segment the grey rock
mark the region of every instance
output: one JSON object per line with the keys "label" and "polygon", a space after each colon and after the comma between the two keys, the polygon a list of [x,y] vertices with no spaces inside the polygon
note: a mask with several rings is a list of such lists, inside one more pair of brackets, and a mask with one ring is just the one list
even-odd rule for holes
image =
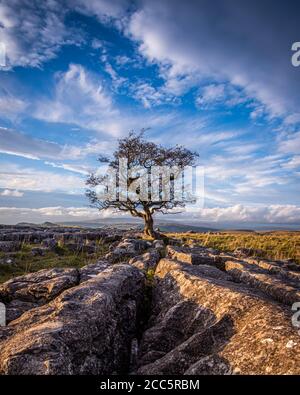
{"label": "grey rock", "polygon": [[127,373],[130,360],[130,351],[133,340],[136,336],[136,324],[139,307],[142,301],[144,282],[144,277],[139,270],[129,265],[113,265],[102,272],[97,276],[77,286],[65,291],[48,304],[25,312],[21,317],[2,329],[0,340],[1,353],[0,358],[0,374],[47,374],[52,375],[69,374],[98,374]]}
{"label": "grey rock", "polygon": [[16,277],[0,285],[0,297],[5,300],[19,299],[23,300],[34,301],[42,300],[46,301],[53,298],[65,289],[75,285],[78,280],[78,273],[77,269],[69,268],[55,268],[53,269],[44,269],[37,272],[28,274],[23,276]]}
{"label": "grey rock", "polygon": [[79,270],[80,279],[80,283],[88,280],[96,276],[111,265],[110,261],[104,260],[100,260],[96,263],[87,265],[83,267]]}
{"label": "grey rock", "polygon": [[292,274],[281,270],[278,275],[274,271],[270,273],[270,269],[264,269],[258,265],[240,261],[227,261],[225,264],[225,268],[235,281],[244,283],[252,288],[257,289],[264,293],[276,301],[289,305],[300,300],[300,288],[299,277],[295,274],[295,279]]}
{"label": "grey rock", "polygon": [[150,249],[149,251],[141,255],[135,257],[129,260],[129,264],[130,264],[145,272],[146,272],[150,269],[154,269],[156,266],[160,258],[160,256],[159,252],[155,249]]}
{"label": "grey rock", "polygon": [[48,247],[50,250],[54,251],[58,245],[58,244],[57,240],[56,240],[52,238],[47,238],[42,241],[42,246]]}
{"label": "grey rock", "polygon": [[113,262],[119,261],[124,259],[125,258],[129,258],[134,257],[142,252],[150,246],[151,246],[151,243],[141,239],[130,239],[128,238],[123,240],[115,246],[113,250],[105,256],[105,259],[107,259]]}
{"label": "grey rock", "polygon": [[21,246],[21,244],[20,242],[12,241],[0,241],[0,251],[3,252],[9,252],[16,251],[20,250]]}
{"label": "grey rock", "polygon": [[152,313],[148,328],[144,333],[141,341],[137,373],[142,374],[300,374],[300,357],[298,352],[299,336],[296,329],[291,326],[291,311],[283,305],[272,300],[259,291],[245,284],[229,281],[230,275],[210,266],[203,265],[195,266],[163,258],[159,263],[155,273],[156,285],[153,291]]}
{"label": "grey rock", "polygon": [[241,247],[239,247],[235,249],[234,254],[239,257],[257,256],[260,256],[263,252],[263,251],[259,249],[247,248]]}
{"label": "grey rock", "polygon": [[223,262],[221,258],[217,255],[212,254],[210,251],[204,248],[200,247],[188,248],[190,247],[182,247],[172,246],[168,245],[166,248],[167,256],[174,259],[193,265],[201,265],[203,264],[216,266],[222,268],[223,266]]}
{"label": "grey rock", "polygon": [[50,251],[51,250],[47,247],[42,247],[44,248],[39,247],[35,247],[31,249],[31,254],[34,256],[44,256],[46,253]]}

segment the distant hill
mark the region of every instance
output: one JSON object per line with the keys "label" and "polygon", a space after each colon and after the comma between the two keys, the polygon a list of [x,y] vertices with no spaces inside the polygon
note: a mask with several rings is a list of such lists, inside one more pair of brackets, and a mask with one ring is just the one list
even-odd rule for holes
{"label": "distant hill", "polygon": [[25,227],[35,227],[39,226],[44,227],[56,227],[61,225],[47,221],[41,224],[32,223],[28,222],[20,222],[16,224],[16,226]]}
{"label": "distant hill", "polygon": [[[155,219],[155,227],[157,227],[163,232],[173,232],[184,233],[190,231],[199,232],[220,231],[228,232],[226,231],[242,233],[240,232],[246,232],[295,231],[300,231],[300,224],[259,224],[255,223],[239,224],[233,222],[213,223],[213,226],[209,223],[198,222],[194,220],[185,222],[183,220]],[[63,226],[68,227],[97,228],[115,228],[127,230],[128,229],[143,229],[143,221],[138,219],[126,217],[128,218],[100,218],[97,220],[75,221],[67,221],[55,223],[48,221],[41,224],[26,222],[20,222],[15,225],[11,225],[9,226],[30,227],[42,227],[47,228]]]}
{"label": "distant hill", "polygon": [[[143,229],[143,224],[141,221],[137,221],[133,219],[121,219],[114,218],[110,219],[102,219],[98,221],[93,220],[91,221],[76,221],[59,223],[60,225],[69,226],[94,227],[100,228],[113,227],[120,229],[128,229],[132,228],[139,229]],[[167,221],[155,220],[155,226],[159,228],[163,232],[182,232],[182,233],[190,231],[198,232],[217,231],[218,229],[209,226],[193,225],[186,224],[174,221]]]}
{"label": "distant hill", "polygon": [[[28,222],[20,222],[18,223],[14,226],[27,227],[33,227],[37,226],[37,224]],[[13,226],[12,224],[11,226]]]}

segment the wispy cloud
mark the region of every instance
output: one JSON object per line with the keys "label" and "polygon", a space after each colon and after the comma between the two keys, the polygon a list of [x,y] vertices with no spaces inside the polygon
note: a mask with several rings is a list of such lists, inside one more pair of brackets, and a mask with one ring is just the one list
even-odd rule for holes
{"label": "wispy cloud", "polygon": [[67,45],[82,45],[85,41],[85,37],[80,28],[71,27],[67,25],[65,20],[69,13],[75,11],[90,16],[95,16],[100,20],[104,22],[109,22],[111,18],[115,18],[122,15],[126,10],[129,2],[120,0],[65,0],[61,1],[55,0],[38,2],[38,5],[29,0],[3,0],[0,4],[0,41],[5,44],[7,64],[3,69],[9,69],[16,66],[31,67],[42,67],[44,63],[54,58],[58,55],[60,49]]}
{"label": "wispy cloud", "polygon": [[42,139],[35,138],[29,135],[11,129],[0,127],[0,153],[23,157],[29,159],[37,160],[42,159],[76,160],[84,158],[89,155],[103,154],[111,151],[114,145],[110,140],[104,140],[92,139],[83,145],[61,145],[57,143]]}
{"label": "wispy cloud", "polygon": [[247,223],[251,222],[260,223],[267,223],[271,224],[278,223],[289,224],[287,223],[295,224],[300,223],[300,207],[293,205],[282,205],[258,206],[246,206],[238,204],[238,205],[227,207],[202,208],[197,215],[198,220],[217,222],[242,222]]}
{"label": "wispy cloud", "polygon": [[4,43],[6,47],[7,68],[18,66],[41,67],[43,63],[56,57],[61,46],[68,44],[76,44],[82,42],[82,37],[73,29],[66,27],[64,21],[67,9],[63,6],[62,2],[54,0],[50,2],[40,2],[38,6],[30,1],[14,0],[10,1],[4,0],[0,5],[0,20],[1,24],[0,35],[0,41]]}
{"label": "wispy cloud", "polygon": [[53,172],[40,170],[35,168],[25,168],[17,165],[7,164],[2,167],[0,174],[0,188],[24,191],[28,190],[31,191],[43,191],[48,192],[59,191],[63,191],[67,193],[83,193],[84,187],[84,179],[81,177],[73,175],[59,174]]}
{"label": "wispy cloud", "polygon": [[20,198],[18,197],[23,197],[24,193],[20,191],[16,190],[15,190],[6,189],[1,192],[0,191],[0,196],[11,197],[15,197]]}
{"label": "wispy cloud", "polygon": [[50,99],[46,99],[37,105],[35,113],[35,117],[42,120],[50,122],[58,122],[74,124],[86,129],[96,130],[105,133],[118,135],[119,131],[111,129],[107,131],[106,125],[113,118],[118,116],[118,112],[113,106],[112,98],[105,90],[102,82],[99,77],[88,71],[82,66],[77,64],[71,64],[66,72],[57,74],[54,97]]}
{"label": "wispy cloud", "polygon": [[40,223],[48,220],[51,221],[82,221],[98,219],[100,222],[102,218],[109,218],[115,214],[110,210],[104,212],[100,212],[95,209],[87,207],[78,207],[48,206],[50,207],[34,208],[3,207],[0,207],[1,222],[4,223],[14,224],[23,221]]}
{"label": "wispy cloud", "polygon": [[[195,86],[199,85],[199,80],[212,79],[219,81],[226,81],[245,90],[247,96],[260,102],[271,116],[287,116],[296,111],[299,88],[299,79],[296,73],[292,72],[288,59],[284,61],[287,51],[286,44],[291,41],[288,37],[297,36],[297,25],[296,18],[289,16],[289,26],[285,33],[281,31],[269,28],[268,22],[276,24],[281,16],[289,12],[285,6],[280,4],[273,8],[271,2],[263,3],[253,2],[245,9],[235,4],[225,4],[221,0],[213,3],[205,1],[200,4],[193,2],[188,5],[178,0],[169,0],[162,2],[144,0],[140,8],[131,16],[127,33],[130,37],[138,42],[141,54],[151,62],[156,62],[162,67],[170,65],[173,70],[172,79],[176,81],[176,75],[179,82],[184,75],[191,75]],[[218,96],[223,93],[221,86],[210,88],[210,92],[205,92],[202,100]],[[213,21],[220,19],[224,22],[217,29]],[[261,19],[261,15],[268,9],[268,19]],[[168,80],[171,76],[166,73],[164,77]],[[278,78],[272,78],[276,74]],[[234,33],[239,30],[239,34]]]}

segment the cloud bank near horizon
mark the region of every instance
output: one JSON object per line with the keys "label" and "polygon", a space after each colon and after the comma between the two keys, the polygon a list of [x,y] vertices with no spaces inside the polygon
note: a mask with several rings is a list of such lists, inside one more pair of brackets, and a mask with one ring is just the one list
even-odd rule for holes
{"label": "cloud bank near horizon", "polygon": [[[182,223],[189,224],[195,224],[196,220],[200,226],[202,222],[217,226],[226,223],[253,224],[279,224],[292,225],[300,223],[300,208],[293,205],[275,205],[258,207],[238,205],[228,207],[218,207],[199,209],[190,208],[187,212],[180,214],[178,218],[166,215],[156,215],[156,217],[164,221],[172,220],[173,221],[177,219]],[[30,208],[4,207],[0,207],[1,223],[14,224],[18,222],[30,222],[41,223],[47,221],[76,221],[86,221],[93,220],[101,222],[101,219],[118,218],[119,214],[111,210],[100,212],[96,209],[85,207],[67,207],[58,206],[54,207]],[[124,219],[133,218],[126,214],[121,216]]]}

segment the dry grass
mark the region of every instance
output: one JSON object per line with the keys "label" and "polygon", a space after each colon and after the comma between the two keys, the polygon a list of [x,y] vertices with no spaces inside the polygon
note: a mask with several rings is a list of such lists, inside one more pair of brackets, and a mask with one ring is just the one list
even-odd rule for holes
{"label": "dry grass", "polygon": [[[32,247],[37,247],[37,245],[32,245],[24,243],[21,250],[14,254],[12,258],[14,264],[0,264],[0,284],[14,277],[26,274],[47,268],[62,267],[69,267],[78,268],[95,262],[105,255],[108,251],[108,245],[100,242],[97,245],[97,251],[93,254],[88,254],[81,252],[75,253],[70,251],[62,245],[57,252],[48,251],[44,256],[33,256],[31,252]],[[6,257],[4,253],[0,253],[0,258]]]}
{"label": "dry grass", "polygon": [[206,233],[197,233],[193,234],[183,233],[171,233],[167,236],[181,239],[184,243],[189,243],[193,240],[204,246],[218,249],[224,251],[233,252],[237,247],[250,248],[257,250],[261,250],[261,253],[257,255],[263,258],[278,260],[292,259],[296,262],[300,264],[300,232],[277,232],[236,232]]}

